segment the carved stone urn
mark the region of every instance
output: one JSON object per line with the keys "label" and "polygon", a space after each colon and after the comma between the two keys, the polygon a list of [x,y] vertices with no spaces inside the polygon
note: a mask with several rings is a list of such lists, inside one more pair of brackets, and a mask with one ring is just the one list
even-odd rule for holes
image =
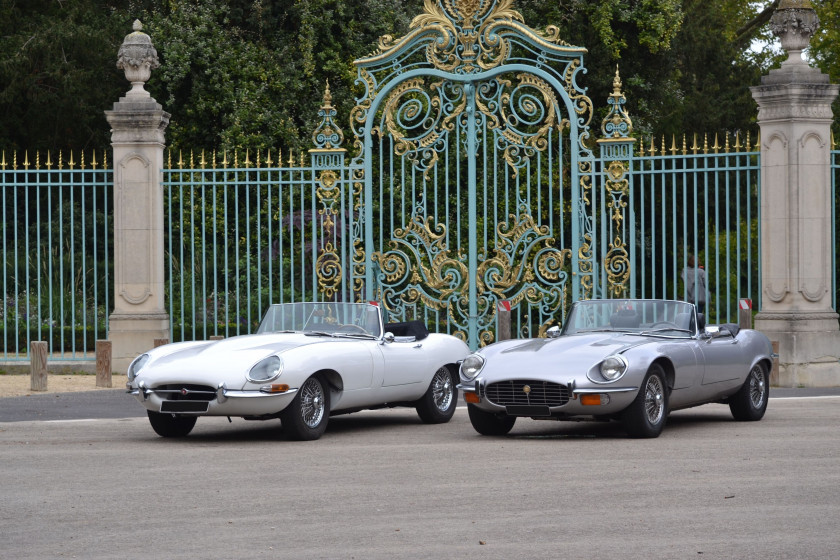
{"label": "carved stone urn", "polygon": [[819,19],[809,0],[782,0],[770,20],[771,31],[780,39],[783,49],[789,54],[788,59],[782,64],[805,64],[801,57],[801,52],[809,45],[811,37],[815,34],[819,26]]}
{"label": "carved stone urn", "polygon": [[139,20],[135,20],[132,33],[126,36],[123,43],[118,52],[117,68],[122,69],[128,81],[132,83],[132,88],[127,93],[127,97],[149,97],[150,95],[144,88],[144,84],[150,78],[151,70],[160,66],[156,50],[152,45],[150,37],[141,31],[142,25]]}

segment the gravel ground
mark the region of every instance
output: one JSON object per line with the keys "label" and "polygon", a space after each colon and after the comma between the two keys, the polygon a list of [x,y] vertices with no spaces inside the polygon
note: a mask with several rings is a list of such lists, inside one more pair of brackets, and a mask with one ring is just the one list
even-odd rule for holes
{"label": "gravel ground", "polygon": [[126,377],[121,375],[112,375],[112,384],[111,388],[96,387],[96,376],[87,374],[48,374],[47,391],[31,391],[30,375],[0,375],[0,398],[57,393],[62,393],[82,391],[105,390],[125,387]]}

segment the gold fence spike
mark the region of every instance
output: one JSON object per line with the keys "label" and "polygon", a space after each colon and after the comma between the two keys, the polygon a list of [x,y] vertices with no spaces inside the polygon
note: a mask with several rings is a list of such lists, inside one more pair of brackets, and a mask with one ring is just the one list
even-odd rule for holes
{"label": "gold fence spike", "polygon": [[108,169],[108,165],[107,154],[108,154],[107,150],[104,150],[103,153],[103,169]]}
{"label": "gold fence spike", "polygon": [[226,150],[224,151],[223,152],[223,159],[222,164],[225,169],[227,168],[229,163],[227,159],[227,154]]}
{"label": "gold fence spike", "polygon": [[675,156],[678,150],[675,141],[675,137],[672,133],[672,145],[670,149],[672,155]]}
{"label": "gold fence spike", "polygon": [[725,134],[725,144],[724,149],[725,153],[729,153],[730,151],[729,135],[727,131]]}
{"label": "gold fence spike", "polygon": [[714,145],[711,147],[715,154],[717,154],[718,153],[721,147],[719,144],[718,138],[718,134],[716,133],[715,132],[714,141]]}
{"label": "gold fence spike", "polygon": [[656,149],[653,136],[651,138],[650,147],[649,152],[651,156],[655,156],[656,152]]}
{"label": "gold fence spike", "polygon": [[305,157],[304,159],[305,154],[301,152],[300,157],[300,167],[304,167],[304,165]]}
{"label": "gold fence spike", "polygon": [[739,131],[736,131],[735,136],[735,143],[734,147],[736,151],[736,152],[740,152],[740,148],[743,147],[740,145],[739,136]]}
{"label": "gold fence spike", "polygon": [[642,141],[639,142],[639,157],[644,157],[645,155],[645,151],[644,142],[642,138]]}
{"label": "gold fence spike", "polygon": [[252,162],[250,161],[249,152],[249,148],[246,148],[246,155],[243,164],[246,167],[250,167]]}
{"label": "gold fence spike", "polygon": [[95,170],[97,168],[98,164],[96,160],[95,151],[95,149],[92,154],[91,168]]}
{"label": "gold fence spike", "polygon": [[38,170],[40,169],[40,153],[41,152],[37,151],[36,152],[35,169]]}
{"label": "gold fence spike", "polygon": [[23,165],[25,169],[28,169],[31,164],[30,163],[28,157],[28,149],[25,153],[24,161]]}
{"label": "gold fence spike", "polygon": [[190,162],[189,168],[191,169],[195,169],[194,160],[194,152],[192,148],[190,151],[190,155],[189,164]]}
{"label": "gold fence spike", "polygon": [[206,168],[206,164],[207,162],[205,156],[205,151],[206,150],[202,149],[200,157],[199,164],[201,166],[201,170]]}
{"label": "gold fence spike", "polygon": [[70,155],[68,163],[67,161],[68,166],[71,170],[75,167],[76,163],[73,158],[73,152],[74,151],[70,150]]}
{"label": "gold fence spike", "polygon": [[60,170],[63,168],[63,155],[61,150],[59,150],[59,156],[57,168]]}
{"label": "gold fence spike", "polygon": [[294,163],[293,150],[290,150],[289,158],[288,163],[289,167],[293,167],[295,162]]}
{"label": "gold fence spike", "polygon": [[686,136],[684,133],[682,136],[682,155],[687,155],[687,149]]}
{"label": "gold fence spike", "polygon": [[709,150],[708,143],[708,134],[704,133],[703,153],[708,155],[708,148]]}
{"label": "gold fence spike", "polygon": [[47,151],[47,160],[45,163],[47,169],[51,169],[51,168],[53,164],[51,157],[50,151]]}
{"label": "gold fence spike", "polygon": [[270,147],[267,151],[267,156],[265,162],[267,167],[271,167],[271,166],[273,162],[271,158],[271,151]]}
{"label": "gold fence spike", "polygon": [[831,150],[835,150],[836,148],[835,138],[833,129],[831,129],[830,132],[830,142]]}
{"label": "gold fence spike", "polygon": [[0,161],[0,169],[6,170],[5,169],[7,165],[5,153],[5,150],[3,150],[2,154],[2,158]]}
{"label": "gold fence spike", "polygon": [[84,170],[86,168],[85,165],[85,155],[84,150],[81,150],[80,157],[80,169]]}
{"label": "gold fence spike", "polygon": [[257,150],[256,157],[256,167],[259,168],[260,168],[260,152],[261,151]]}

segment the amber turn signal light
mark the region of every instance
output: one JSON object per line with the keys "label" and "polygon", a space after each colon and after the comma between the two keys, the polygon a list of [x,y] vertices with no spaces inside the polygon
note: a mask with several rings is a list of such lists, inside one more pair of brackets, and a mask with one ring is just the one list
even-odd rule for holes
{"label": "amber turn signal light", "polygon": [[609,396],[604,394],[584,394],[580,396],[580,401],[582,405],[594,406],[606,404],[609,402]]}
{"label": "amber turn signal light", "polygon": [[269,390],[269,392],[274,393],[283,393],[288,391],[289,389],[289,385],[287,384],[271,384]]}
{"label": "amber turn signal light", "polygon": [[464,399],[467,403],[471,403],[475,404],[480,403],[480,398],[476,393],[472,392],[464,392]]}

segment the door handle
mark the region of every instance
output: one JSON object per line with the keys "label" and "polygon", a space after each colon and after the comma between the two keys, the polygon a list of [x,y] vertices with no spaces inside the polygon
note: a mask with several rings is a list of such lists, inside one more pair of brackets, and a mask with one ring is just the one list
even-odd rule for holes
{"label": "door handle", "polygon": [[415,349],[420,349],[422,346],[422,342],[421,344],[417,344],[414,346],[412,347]]}

